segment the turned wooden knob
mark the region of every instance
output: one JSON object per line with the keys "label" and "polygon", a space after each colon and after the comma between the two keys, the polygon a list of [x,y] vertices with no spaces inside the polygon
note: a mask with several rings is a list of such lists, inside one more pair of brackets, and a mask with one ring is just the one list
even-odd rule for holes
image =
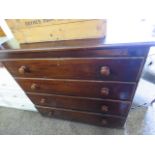
{"label": "turned wooden knob", "polygon": [[32,90],[36,90],[38,87],[38,85],[34,83],[31,85],[31,88]]}
{"label": "turned wooden knob", "polygon": [[40,101],[41,104],[45,104],[46,102],[45,98],[42,98]]}
{"label": "turned wooden knob", "polygon": [[109,94],[109,89],[107,88],[102,88],[101,91],[101,95],[106,96],[110,95]]}
{"label": "turned wooden knob", "polygon": [[106,125],[107,124],[107,120],[103,119],[101,123],[103,124],[101,125]]}
{"label": "turned wooden knob", "polygon": [[101,67],[100,71],[101,75],[105,76],[109,76],[110,74],[110,68],[106,66],[102,66],[104,67]]}
{"label": "turned wooden knob", "polygon": [[104,112],[108,112],[108,106],[104,105],[101,107],[101,111]]}
{"label": "turned wooden knob", "polygon": [[51,111],[47,113],[49,114],[48,115],[49,117],[52,116],[53,112]]}
{"label": "turned wooden knob", "polygon": [[21,66],[18,70],[18,71],[20,74],[24,74],[26,72],[27,68],[26,66]]}

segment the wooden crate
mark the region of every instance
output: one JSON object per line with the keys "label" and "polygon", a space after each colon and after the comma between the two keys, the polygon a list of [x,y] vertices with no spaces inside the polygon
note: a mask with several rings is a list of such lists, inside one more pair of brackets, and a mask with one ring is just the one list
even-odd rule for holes
{"label": "wooden crate", "polygon": [[[72,19],[73,20],[69,19],[56,19],[58,20],[54,19],[6,19],[6,21],[8,25],[12,30],[29,28],[36,27],[41,27],[46,26],[57,25],[71,23],[75,22],[84,21],[81,19],[74,19],[76,20]],[[90,20],[89,18],[88,20]],[[86,19],[85,21],[87,21]]]}
{"label": "wooden crate", "polygon": [[26,22],[33,23],[37,23],[37,22],[27,20],[21,21],[23,20],[19,20],[19,24],[16,19],[13,24],[13,21],[6,20],[12,31],[15,37],[19,42],[20,43],[26,43],[41,42],[48,41],[67,40],[83,39],[88,38],[104,38],[106,34],[106,20],[82,20],[78,19],[80,20],[52,20],[47,22],[43,22],[43,20],[39,20],[41,21],[36,24],[25,24]]}

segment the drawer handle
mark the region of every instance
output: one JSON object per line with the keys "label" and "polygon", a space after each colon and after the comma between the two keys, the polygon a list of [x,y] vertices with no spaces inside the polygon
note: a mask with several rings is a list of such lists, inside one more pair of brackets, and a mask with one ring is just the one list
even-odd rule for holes
{"label": "drawer handle", "polygon": [[21,66],[18,70],[19,73],[22,74],[24,74],[27,70],[28,72],[28,68],[25,66]]}
{"label": "drawer handle", "polygon": [[42,98],[40,101],[41,104],[45,104],[46,102],[45,98]]}
{"label": "drawer handle", "polygon": [[31,88],[32,90],[36,90],[38,87],[38,85],[34,83],[31,85]]}
{"label": "drawer handle", "polygon": [[105,76],[109,76],[110,74],[110,68],[106,66],[102,66],[104,67],[101,67],[100,71],[101,75]]}
{"label": "drawer handle", "polygon": [[108,106],[104,105],[101,107],[101,111],[104,112],[108,112]]}
{"label": "drawer handle", "polygon": [[107,124],[107,120],[103,119],[101,123],[103,124],[101,125],[106,125]]}
{"label": "drawer handle", "polygon": [[53,112],[51,111],[47,113],[49,114],[48,115],[49,117],[53,115]]}
{"label": "drawer handle", "polygon": [[102,88],[101,91],[101,95],[106,96],[110,95],[109,94],[109,89],[107,88]]}

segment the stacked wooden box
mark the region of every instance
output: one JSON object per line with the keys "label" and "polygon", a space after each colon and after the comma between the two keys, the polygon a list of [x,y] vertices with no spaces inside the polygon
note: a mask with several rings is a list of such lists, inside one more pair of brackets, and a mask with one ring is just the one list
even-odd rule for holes
{"label": "stacked wooden box", "polygon": [[91,38],[104,38],[106,34],[106,20],[89,20],[91,19],[87,20],[78,19],[74,20],[70,19],[66,20],[62,20],[42,19],[15,19],[17,20],[9,19],[5,20],[12,31],[15,37],[19,42],[20,43],[28,43],[39,42],[50,41],[65,40],[69,40]]}

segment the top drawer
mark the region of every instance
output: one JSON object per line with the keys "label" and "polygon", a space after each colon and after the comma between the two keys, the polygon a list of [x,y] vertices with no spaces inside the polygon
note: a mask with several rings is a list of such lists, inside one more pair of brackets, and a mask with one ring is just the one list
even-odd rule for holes
{"label": "top drawer", "polygon": [[[69,47],[70,43],[66,43],[69,41],[63,42],[61,43],[60,41],[56,43],[52,42],[49,43],[47,42],[33,44],[21,44],[22,48],[26,48],[28,49],[8,50],[4,50],[0,52],[0,60],[19,59],[42,58],[74,58],[101,57],[99,58],[108,57],[146,57],[149,50],[149,46],[136,46],[125,44],[127,45],[115,45],[118,46],[112,45],[110,46],[112,47],[101,47],[98,43],[96,44],[95,45],[99,47],[94,48],[94,41],[93,42],[91,38],[90,46],[91,44],[92,48],[91,50],[86,44],[85,40],[83,40],[78,43],[77,44],[77,39],[74,43],[72,42],[73,47]],[[58,47],[55,45],[59,45]],[[51,45],[50,46],[50,47],[47,46]],[[83,45],[84,47],[81,46]]]}
{"label": "top drawer", "polygon": [[115,81],[128,81],[133,82],[137,81],[137,78],[140,67],[143,59],[139,58],[58,58],[56,59],[28,59],[18,60],[4,61],[4,64],[11,73],[12,75],[16,77],[35,78],[44,78],[63,79],[73,79],[94,80]]}

